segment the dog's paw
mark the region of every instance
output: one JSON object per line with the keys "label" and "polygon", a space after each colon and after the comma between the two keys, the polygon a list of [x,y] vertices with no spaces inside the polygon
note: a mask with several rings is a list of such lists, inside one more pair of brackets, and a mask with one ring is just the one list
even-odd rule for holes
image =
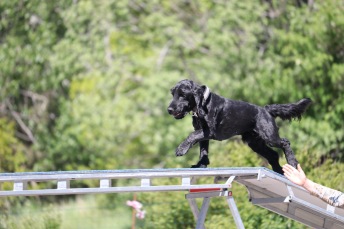
{"label": "dog's paw", "polygon": [[282,175],[284,175],[284,173],[282,169],[282,167],[278,166],[280,167],[273,168],[273,171]]}
{"label": "dog's paw", "polygon": [[207,168],[207,165],[199,164],[195,164],[197,165],[192,165],[191,168]]}
{"label": "dog's paw", "polygon": [[297,169],[297,164],[299,164],[297,160],[298,159],[293,158],[288,160],[288,164],[289,164],[295,168]]}
{"label": "dog's paw", "polygon": [[179,145],[175,152],[175,155],[178,156],[182,156],[186,154],[191,147],[187,144],[184,142],[183,143]]}
{"label": "dog's paw", "polygon": [[179,146],[176,150],[175,155],[178,156],[182,156],[186,154],[187,153],[187,149],[183,148],[179,148]]}
{"label": "dog's paw", "polygon": [[175,154],[178,158],[178,156],[184,156],[182,155],[186,154],[179,149],[177,149],[175,153]]}

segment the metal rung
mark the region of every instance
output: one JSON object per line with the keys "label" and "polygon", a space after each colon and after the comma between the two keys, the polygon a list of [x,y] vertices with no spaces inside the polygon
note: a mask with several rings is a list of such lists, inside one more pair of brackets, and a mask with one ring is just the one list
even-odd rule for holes
{"label": "metal rung", "polygon": [[147,187],[151,186],[151,179],[147,178],[143,178],[142,180],[141,178],[141,187]]}
{"label": "metal rung", "polygon": [[27,189],[27,182],[14,182],[13,185],[13,191],[22,191]]}
{"label": "metal rung", "polygon": [[57,189],[70,189],[70,181],[68,180],[59,180],[57,183]]}
{"label": "metal rung", "polygon": [[335,207],[331,205],[327,204],[326,210],[329,212],[334,213],[335,211]]}
{"label": "metal rung", "polygon": [[183,177],[182,180],[182,185],[190,185],[191,183],[191,178],[189,177]]}
{"label": "metal rung", "polygon": [[100,188],[107,188],[111,187],[112,183],[111,179],[101,179],[100,182]]}

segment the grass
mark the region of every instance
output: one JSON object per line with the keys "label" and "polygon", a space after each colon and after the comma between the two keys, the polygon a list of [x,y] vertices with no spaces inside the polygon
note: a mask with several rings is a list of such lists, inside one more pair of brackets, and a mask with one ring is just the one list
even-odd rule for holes
{"label": "grass", "polygon": [[97,205],[96,196],[80,196],[74,201],[70,201],[60,204],[51,204],[48,206],[38,207],[33,204],[26,205],[17,210],[16,213],[11,214],[6,218],[2,215],[0,215],[0,229],[49,229],[126,229],[131,229],[131,209],[123,203],[124,204],[113,209],[103,208]]}
{"label": "grass", "polygon": [[71,202],[59,206],[59,211],[62,221],[61,228],[82,229],[96,229],[94,228],[111,229],[117,228],[120,229],[127,229],[131,227],[131,209],[124,204],[115,209],[108,209],[100,208],[97,204],[95,200],[94,196],[88,196],[87,198],[83,197],[79,198],[75,202]]}

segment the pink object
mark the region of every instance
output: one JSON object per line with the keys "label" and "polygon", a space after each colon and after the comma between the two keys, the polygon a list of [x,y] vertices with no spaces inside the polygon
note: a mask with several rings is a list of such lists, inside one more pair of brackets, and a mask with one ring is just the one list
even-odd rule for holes
{"label": "pink object", "polygon": [[137,211],[136,216],[136,217],[140,219],[144,219],[145,215],[145,211]]}
{"label": "pink object", "polygon": [[127,205],[132,207],[136,210],[140,210],[142,208],[142,204],[139,202],[135,200],[132,201],[128,200],[127,203]]}
{"label": "pink object", "polygon": [[133,208],[136,212],[136,217],[140,219],[143,219],[145,216],[145,211],[143,211],[141,210],[142,206],[143,205],[139,202],[135,200],[131,201],[129,200],[125,203],[129,206]]}

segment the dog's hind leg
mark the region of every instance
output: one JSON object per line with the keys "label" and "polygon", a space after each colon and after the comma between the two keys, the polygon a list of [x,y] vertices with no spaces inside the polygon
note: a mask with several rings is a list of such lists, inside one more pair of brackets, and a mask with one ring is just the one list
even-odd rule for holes
{"label": "dog's hind leg", "polygon": [[278,153],[266,145],[264,140],[260,138],[261,137],[257,134],[253,132],[249,132],[242,135],[242,137],[243,141],[247,143],[248,145],[253,151],[267,159],[267,160],[272,167],[273,171],[274,171],[278,173],[283,174],[282,168],[279,163],[279,157]]}
{"label": "dog's hind leg", "polygon": [[284,138],[279,138],[278,140],[272,141],[266,140],[267,144],[268,144],[274,147],[281,148],[283,151],[288,164],[292,165],[293,167],[297,168],[298,161],[297,160],[290,146],[290,143],[288,139]]}
{"label": "dog's hind leg", "polygon": [[280,138],[278,131],[278,128],[273,117],[268,114],[264,112],[260,113],[259,118],[256,123],[256,127],[255,130],[260,137],[264,140],[266,144],[272,147],[276,147],[282,149],[284,152],[287,163],[291,165],[296,168],[297,168],[298,161],[297,161],[293,152],[290,146],[290,142],[286,139],[284,138]]}
{"label": "dog's hind leg", "polygon": [[[290,143],[288,139],[284,138],[280,138],[278,135],[278,133],[276,133],[268,138],[263,139],[266,143],[266,144],[270,146],[279,148],[283,150],[284,154],[288,164],[292,165],[293,167],[297,168],[298,161],[297,160],[290,146]],[[268,135],[264,135],[265,137]]]}
{"label": "dog's hind leg", "polygon": [[280,144],[284,152],[286,159],[288,163],[289,164],[296,168],[297,168],[298,161],[297,160],[290,146],[290,144],[289,140],[285,138],[281,138]]}
{"label": "dog's hind leg", "polygon": [[208,153],[209,145],[209,140],[199,141],[200,149],[200,158],[197,164],[191,166],[193,167],[190,168],[206,168],[209,163]]}

